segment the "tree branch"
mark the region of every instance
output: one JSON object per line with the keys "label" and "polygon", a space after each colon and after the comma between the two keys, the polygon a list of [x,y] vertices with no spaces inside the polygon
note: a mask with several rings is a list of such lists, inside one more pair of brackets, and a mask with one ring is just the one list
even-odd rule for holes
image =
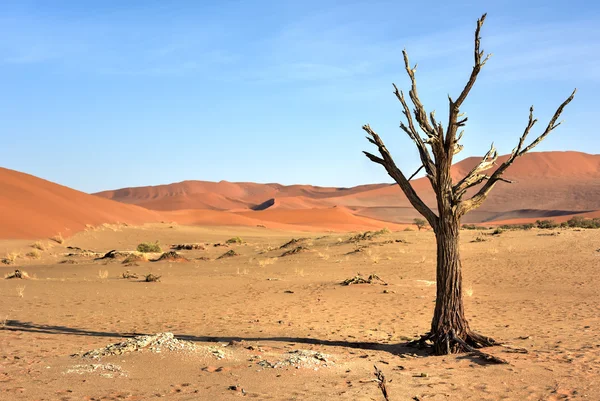
{"label": "tree branch", "polygon": [[[474,196],[467,200],[458,203],[458,215],[461,216],[470,211],[480,206],[485,200],[494,186],[499,181],[503,181],[508,182],[508,180],[502,179],[502,175],[511,164],[518,158],[534,148],[551,132],[560,125],[557,121],[566,106],[573,100],[576,90],[576,88],[572,93],[559,107],[554,114],[543,133],[534,140],[531,144],[524,148],[523,145],[527,136],[537,121],[533,116],[533,107],[530,108],[529,119],[528,124],[525,129],[523,134],[520,138],[518,143],[506,161],[502,163],[494,173],[487,179],[485,183]],[[459,193],[456,191],[455,196]]]}
{"label": "tree branch", "polygon": [[404,96],[403,92],[399,91],[396,85],[393,83],[394,93],[403,106],[403,113],[407,119],[408,127],[401,122],[400,127],[414,142],[418,149],[422,165],[425,169],[433,184],[435,180],[435,168],[428,149],[423,141],[414,125],[410,110]]}
{"label": "tree branch", "polygon": [[480,162],[469,171],[466,176],[453,186],[453,192],[455,201],[459,201],[468,188],[475,186],[481,183],[487,176],[480,173],[493,167],[497,159],[497,152],[493,144],[492,144],[490,149],[484,156]]}
{"label": "tree branch", "polygon": [[436,227],[438,217],[420,198],[408,180],[396,165],[380,137],[371,129],[369,125],[364,125],[362,128],[369,134],[368,138],[370,142],[376,145],[381,156],[381,158],[368,152],[363,152],[370,160],[385,167],[385,168],[388,173],[398,184],[414,208],[426,218],[432,227]]}
{"label": "tree branch", "polygon": [[408,181],[411,181],[412,179],[413,178],[418,174],[421,169],[423,169],[423,165],[419,167],[408,179]]}
{"label": "tree branch", "polygon": [[418,96],[416,80],[415,75],[417,65],[413,68],[410,67],[408,55],[406,50],[403,50],[402,54],[403,53],[406,71],[409,76],[411,80],[411,88],[409,92],[409,95],[415,107],[414,112],[415,118],[421,128],[425,133],[428,137],[432,138],[437,136],[436,132],[432,126],[429,123],[425,109]]}
{"label": "tree branch", "polygon": [[467,118],[457,122],[460,107],[465,100],[476,81],[480,71],[487,61],[492,56],[489,53],[483,60],[482,57],[484,53],[480,48],[480,32],[486,18],[487,14],[483,14],[481,18],[478,19],[475,32],[474,49],[474,66],[468,81],[462,91],[458,98],[454,102],[449,96],[449,107],[450,111],[449,116],[449,120],[445,142],[446,149],[449,150],[453,148],[455,141],[457,128],[465,125]]}

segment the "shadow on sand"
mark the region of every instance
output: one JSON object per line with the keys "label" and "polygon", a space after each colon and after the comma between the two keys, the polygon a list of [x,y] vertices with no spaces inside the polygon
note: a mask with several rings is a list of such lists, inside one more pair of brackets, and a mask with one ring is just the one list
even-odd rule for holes
{"label": "shadow on sand", "polygon": [[[174,333],[176,338],[194,342],[221,342],[240,341],[263,342],[261,341],[317,345],[323,346],[342,347],[356,349],[376,351],[383,351],[395,355],[411,354],[421,356],[427,356],[428,352],[413,347],[409,347],[406,343],[390,344],[371,342],[355,342],[336,340],[325,340],[313,338],[291,337],[248,337],[226,336],[197,336]],[[57,325],[43,325],[30,322],[22,322],[18,320],[7,320],[3,329],[9,331],[49,334],[85,336],[115,338],[126,338],[148,334],[150,333],[127,333],[96,331]]]}

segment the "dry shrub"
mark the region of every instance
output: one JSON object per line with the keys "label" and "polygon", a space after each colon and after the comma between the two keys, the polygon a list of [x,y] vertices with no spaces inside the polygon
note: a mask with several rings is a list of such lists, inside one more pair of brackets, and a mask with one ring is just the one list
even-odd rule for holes
{"label": "dry shrub", "polygon": [[122,278],[127,279],[135,279],[139,278],[138,274],[130,272],[128,269],[126,272],[122,273]]}
{"label": "dry shrub", "polygon": [[372,284],[376,282],[378,282],[384,285],[387,285],[387,283],[381,279],[378,275],[374,274],[369,275],[366,279],[359,273],[357,273],[357,275],[351,278],[345,280],[340,283],[342,285],[346,286],[356,284]]}
{"label": "dry shrub", "polygon": [[24,286],[20,286],[16,288],[17,294],[20,298],[23,298],[24,296],[24,292],[26,287]]}
{"label": "dry shrub", "polygon": [[268,265],[271,265],[277,262],[278,258],[276,257],[274,258],[270,258],[259,260],[258,259],[258,264],[260,267],[264,267]]}
{"label": "dry shrub", "polygon": [[155,243],[145,242],[147,243],[141,243],[137,246],[137,250],[138,252],[147,253],[157,253],[162,252],[162,250],[157,240]]}
{"label": "dry shrub", "polygon": [[132,254],[128,255],[124,261],[122,263],[124,264],[128,264],[136,262],[145,262],[149,261],[145,254],[141,253],[137,254]]}
{"label": "dry shrub", "polygon": [[99,270],[98,275],[99,278],[102,279],[107,279],[109,274],[110,273],[106,270]]}
{"label": "dry shrub", "polygon": [[282,257],[283,257],[299,253],[303,252],[308,251],[308,248],[303,246],[299,246],[295,248],[284,252],[281,256]]}
{"label": "dry shrub", "polygon": [[144,282],[159,282],[161,277],[162,276],[157,276],[151,273],[147,275],[146,274]]}
{"label": "dry shrub", "polygon": [[30,246],[33,247],[35,249],[42,251],[46,250],[46,248],[42,242],[41,241],[37,241]]}
{"label": "dry shrub", "polygon": [[226,244],[242,244],[243,242],[243,240],[239,237],[235,237],[228,239],[226,242]]}
{"label": "dry shrub", "polygon": [[206,248],[204,244],[196,243],[190,243],[188,244],[175,244],[171,245],[171,249],[178,250],[205,250]]}
{"label": "dry shrub", "polygon": [[4,277],[6,279],[29,279],[31,278],[27,272],[20,270],[16,269],[14,272],[6,274]]}
{"label": "dry shrub", "polygon": [[239,254],[233,250],[229,250],[217,258],[217,260],[231,257],[238,256],[239,256]]}
{"label": "dry shrub", "polygon": [[35,249],[31,251],[27,253],[26,252],[26,256],[31,258],[33,259],[37,259],[41,258],[41,253],[39,250]]}
{"label": "dry shrub", "polygon": [[64,242],[64,238],[63,238],[61,233],[58,234],[50,238],[53,241],[57,242],[59,244],[63,244]]}
{"label": "dry shrub", "polygon": [[154,262],[162,261],[183,262],[189,262],[189,259],[188,259],[174,251],[170,251],[162,254],[158,259],[152,260]]}

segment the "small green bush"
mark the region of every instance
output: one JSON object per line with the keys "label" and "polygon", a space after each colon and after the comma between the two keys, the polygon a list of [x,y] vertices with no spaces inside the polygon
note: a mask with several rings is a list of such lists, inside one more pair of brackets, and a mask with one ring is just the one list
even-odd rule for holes
{"label": "small green bush", "polygon": [[558,227],[558,224],[552,220],[537,220],[536,223],[537,228],[544,229],[550,229]]}
{"label": "small green bush", "polygon": [[469,230],[486,230],[487,228],[487,227],[475,225],[476,224],[463,224],[462,227],[462,229]]}
{"label": "small green bush", "polygon": [[239,237],[234,237],[229,239],[225,242],[228,244],[242,244],[243,242],[243,240]]}
{"label": "small green bush", "polygon": [[137,246],[137,250],[138,252],[147,253],[157,253],[162,252],[162,250],[157,240],[155,243],[151,243],[147,242],[145,243],[141,243]]}

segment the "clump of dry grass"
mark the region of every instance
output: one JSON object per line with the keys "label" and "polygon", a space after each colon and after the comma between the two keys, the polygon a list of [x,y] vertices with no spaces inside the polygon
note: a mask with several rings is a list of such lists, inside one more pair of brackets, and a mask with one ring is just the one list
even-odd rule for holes
{"label": "clump of dry grass", "polygon": [[10,252],[12,253],[7,253],[5,258],[2,259],[1,262],[8,265],[13,264],[16,260],[18,258],[21,256],[20,253],[14,252]]}
{"label": "clump of dry grass", "polygon": [[63,244],[65,240],[64,239],[61,233],[58,233],[58,234],[50,238],[53,241],[57,242],[59,244]]}
{"label": "clump of dry grass", "polygon": [[268,265],[271,265],[277,262],[278,258],[276,257],[274,258],[265,258],[267,259],[258,260],[258,264],[260,267],[264,267]]}
{"label": "clump of dry grass", "polygon": [[17,294],[20,298],[23,298],[24,296],[24,292],[26,287],[24,286],[19,286],[16,288]]}
{"label": "clump of dry grass", "polygon": [[244,241],[239,237],[232,237],[226,241],[226,244],[242,244]]}
{"label": "clump of dry grass", "polygon": [[473,290],[471,286],[469,286],[465,291],[465,295],[469,296],[467,297],[472,297],[473,293]]}
{"label": "clump of dry grass", "polygon": [[329,254],[318,252],[318,257],[324,260],[328,260],[330,256]]}
{"label": "clump of dry grass", "polygon": [[483,235],[479,234],[478,234],[476,238],[471,241],[473,243],[482,242],[486,242],[487,240]]}
{"label": "clump of dry grass", "polygon": [[107,279],[109,274],[110,273],[106,270],[99,270],[98,275],[99,278],[102,279]]}
{"label": "clump of dry grass", "polygon": [[46,248],[42,242],[40,241],[36,241],[35,243],[31,244],[31,248],[32,247],[35,249],[42,251],[46,250]]}
{"label": "clump of dry grass", "polygon": [[26,256],[33,259],[37,259],[41,258],[41,253],[39,250],[35,249],[31,251],[27,253],[26,252]]}

